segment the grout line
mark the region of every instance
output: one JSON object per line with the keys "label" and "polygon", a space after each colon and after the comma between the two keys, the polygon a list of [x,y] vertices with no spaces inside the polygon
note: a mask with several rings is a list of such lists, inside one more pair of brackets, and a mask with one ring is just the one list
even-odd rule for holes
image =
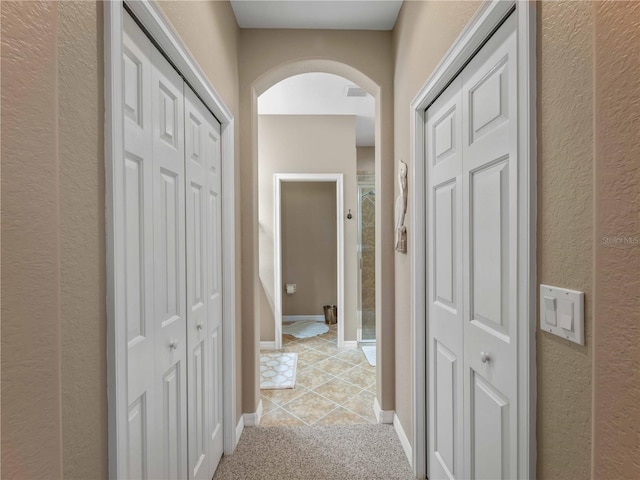
{"label": "grout line", "polygon": [[[305,343],[306,339],[286,340],[283,344],[283,349],[288,347],[297,346],[301,347],[301,351],[293,352],[294,353],[302,354],[306,351],[323,355],[324,358],[300,368],[299,372],[312,368],[321,372],[329,377],[327,380],[311,388],[304,385],[298,386],[306,391],[282,404],[279,404],[273,400],[266,397],[269,400],[277,407],[268,413],[272,413],[279,409],[290,415],[305,425],[314,425],[333,412],[341,408],[361,419],[366,423],[371,424],[375,423],[373,411],[371,420],[344,405],[364,392],[371,395],[371,391],[367,390],[377,383],[375,379],[371,384],[364,387],[358,384],[354,384],[346,379],[318,367],[318,364],[330,359],[334,359],[343,363],[348,364],[348,368],[339,374],[341,375],[359,366],[364,372],[368,373],[366,369],[361,367],[365,362],[354,364],[349,361],[337,357],[345,351],[337,348],[336,339],[328,339],[318,336],[311,339],[317,346],[322,347],[327,344],[332,345],[335,349],[335,353],[328,353]],[[291,403],[300,398],[308,393],[312,393],[332,403],[334,407],[312,423],[306,422],[285,407]],[[343,403],[339,403],[315,390],[334,380],[338,380],[358,389],[357,393],[347,398]],[[367,359],[359,348],[364,360]]]}

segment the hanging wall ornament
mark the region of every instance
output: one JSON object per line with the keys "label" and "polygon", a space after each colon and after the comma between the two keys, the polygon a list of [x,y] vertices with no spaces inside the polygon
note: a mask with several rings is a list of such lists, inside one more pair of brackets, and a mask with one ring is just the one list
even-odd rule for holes
{"label": "hanging wall ornament", "polygon": [[395,211],[396,215],[395,246],[397,252],[405,254],[407,253],[407,232],[406,227],[404,224],[406,214],[408,193],[407,190],[408,183],[407,178],[407,172],[408,168],[406,163],[400,160],[398,172],[398,178],[400,189],[400,193],[396,201],[396,206]]}

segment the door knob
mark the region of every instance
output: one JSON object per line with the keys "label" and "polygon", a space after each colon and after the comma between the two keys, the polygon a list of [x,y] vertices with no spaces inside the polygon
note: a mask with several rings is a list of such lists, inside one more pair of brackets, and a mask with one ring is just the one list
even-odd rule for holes
{"label": "door knob", "polygon": [[196,326],[198,330],[202,330],[204,326],[203,323],[204,322],[198,322]]}
{"label": "door knob", "polygon": [[176,338],[169,343],[169,347],[172,351],[173,350],[177,349],[178,345],[178,341]]}
{"label": "door knob", "polygon": [[482,363],[487,363],[489,362],[491,357],[490,357],[489,353],[483,351],[480,355]]}

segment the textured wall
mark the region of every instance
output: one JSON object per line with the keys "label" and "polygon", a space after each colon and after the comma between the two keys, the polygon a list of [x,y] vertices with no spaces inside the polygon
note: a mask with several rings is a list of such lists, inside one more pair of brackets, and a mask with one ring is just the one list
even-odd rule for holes
{"label": "textured wall", "polygon": [[56,42],[57,15],[55,3],[43,2],[3,2],[1,23],[2,45],[1,107],[2,111],[2,245],[1,252],[2,274],[2,323],[1,368],[2,478],[62,478],[60,362],[60,330],[58,212],[59,204],[57,138]]}
{"label": "textured wall", "polygon": [[[274,202],[273,173],[343,173],[344,210],[350,209],[355,213],[357,206],[355,127],[355,117],[347,115],[260,115],[258,120],[259,126],[259,218],[260,286],[272,304],[274,296],[274,262],[273,237],[274,227],[273,208]],[[340,306],[346,340],[356,340],[357,302],[357,223],[344,219],[345,306]],[[264,324],[269,324],[268,336],[261,337],[262,342],[274,340],[275,327],[272,307],[267,305],[268,311],[261,310],[260,315],[263,331],[267,328]],[[322,314],[321,306],[330,300],[326,300],[316,306],[316,314]],[[283,270],[283,283],[290,281],[295,283],[295,279],[287,279]],[[283,300],[290,297],[283,295]]]}
{"label": "textured wall", "polygon": [[297,283],[297,292],[292,295],[284,294],[282,299],[283,315],[322,315],[324,304],[337,304],[337,269],[336,184],[325,182],[287,182],[282,185],[282,265],[283,283]]}
{"label": "textured wall", "polygon": [[[411,102],[478,7],[479,2],[466,1],[456,2],[409,1],[404,3],[393,33],[393,46],[395,57],[394,97],[395,113],[394,133],[395,159],[393,174],[395,197],[400,193],[396,182],[399,160],[408,164],[409,185],[413,174],[411,154],[410,121],[412,113],[410,109]],[[395,263],[396,373],[396,412],[408,437],[412,442],[412,361],[411,310],[411,266],[414,256],[414,245],[408,242],[408,255],[395,253]],[[409,233],[411,230],[411,209],[413,192],[409,189],[409,205],[405,222]]]}
{"label": "textured wall", "polygon": [[103,99],[103,51],[102,5],[94,2],[58,2],[58,82],[59,130],[58,147],[60,163],[59,178],[60,200],[60,289],[62,341],[62,393],[64,478],[81,479],[107,475],[107,441],[106,328],[104,186]]}
{"label": "textured wall", "polygon": [[640,2],[604,2],[594,4],[595,44],[595,155],[596,190],[595,272],[594,378],[593,479],[640,479],[640,139]]}
{"label": "textured wall", "polygon": [[541,330],[537,332],[538,417],[537,421],[538,477],[543,478],[590,478],[592,312],[593,206],[593,145],[592,19],[590,2],[543,2],[538,4],[538,209],[538,282],[577,290],[585,292],[585,346],[578,346]]}
{"label": "textured wall", "polygon": [[241,136],[243,140],[240,156],[242,183],[242,222],[243,332],[243,404],[245,412],[255,411],[259,400],[259,389],[257,371],[260,334],[258,255],[257,144],[256,96],[287,76],[310,71],[324,71],[345,77],[373,93],[380,91],[376,103],[376,142],[378,193],[381,207],[376,212],[377,220],[382,227],[376,234],[380,255],[376,256],[376,282],[379,293],[377,300],[377,315],[381,320],[377,325],[379,365],[377,382],[378,398],[383,409],[392,410],[394,406],[394,287],[392,246],[393,242],[392,155],[392,117],[393,113],[391,33],[378,31],[243,29],[240,36],[240,70]]}

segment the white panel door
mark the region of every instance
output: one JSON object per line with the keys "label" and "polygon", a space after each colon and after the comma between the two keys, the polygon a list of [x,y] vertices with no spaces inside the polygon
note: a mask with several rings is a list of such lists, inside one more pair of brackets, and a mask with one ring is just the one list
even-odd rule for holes
{"label": "white panel door", "polygon": [[205,155],[209,158],[207,162],[208,172],[207,185],[209,206],[208,211],[209,217],[207,225],[209,260],[207,267],[208,282],[207,287],[207,335],[210,351],[209,378],[210,398],[208,406],[207,436],[208,436],[210,459],[210,478],[214,474],[223,453],[223,385],[222,366],[223,340],[222,321],[223,310],[222,299],[222,180],[221,170],[222,160],[221,137],[221,127],[219,123],[209,111],[205,109],[204,113],[205,123]]}
{"label": "white panel door", "polygon": [[446,90],[428,109],[426,127],[428,176],[429,344],[428,374],[429,396],[429,478],[507,479],[517,474],[517,269],[517,131],[515,18],[512,14],[496,32]]}
{"label": "white panel door", "polygon": [[429,443],[432,447],[429,456],[429,478],[462,478],[463,466],[463,370],[462,245],[462,113],[460,93],[462,81],[459,76],[440,96],[427,112],[426,138],[428,146],[429,176],[428,200],[430,207],[428,230],[429,260],[430,269],[428,298],[430,324],[429,329],[429,426]]}
{"label": "white panel door", "polygon": [[123,272],[117,280],[123,284],[123,304],[117,307],[127,328],[127,401],[126,467],[118,469],[129,479],[211,479],[223,453],[222,402],[221,167],[220,125],[129,15],[125,13],[123,37],[123,71],[125,148],[120,177],[113,180],[122,205],[118,223],[123,249]]}
{"label": "white panel door", "polygon": [[515,15],[511,15],[467,66],[463,73],[463,214],[465,234],[463,238],[464,266],[464,340],[465,402],[465,477],[477,479],[504,479],[517,477],[517,376],[518,368],[517,345],[518,314],[517,302],[518,298],[517,259],[518,251],[518,199],[516,46]]}
{"label": "white panel door", "polygon": [[156,377],[156,415],[155,434],[158,441],[158,478],[183,479],[187,466],[186,350],[185,210],[184,189],[184,103],[182,79],[158,50],[154,48],[152,56],[153,69],[152,74],[153,162],[153,177],[154,201],[152,208],[154,220],[154,286],[155,294],[154,311],[156,343],[155,373]]}
{"label": "white panel door", "polygon": [[157,444],[153,429],[156,421],[155,368],[156,341],[154,303],[153,217],[152,213],[153,193],[152,88],[152,60],[153,46],[129,15],[124,15],[123,45],[124,133],[123,178],[115,179],[123,195],[124,209],[121,213],[120,222],[124,237],[124,278],[118,279],[124,282],[124,312],[127,331],[127,397],[128,411],[126,440],[127,446],[126,473],[130,479],[156,478],[159,474]]}
{"label": "white panel door", "polygon": [[189,407],[188,411],[189,439],[189,478],[200,479],[211,478],[222,454],[222,359],[221,246],[220,125],[191,90],[185,85],[186,190],[187,232],[187,281],[188,325],[187,329],[188,355],[188,387]]}

